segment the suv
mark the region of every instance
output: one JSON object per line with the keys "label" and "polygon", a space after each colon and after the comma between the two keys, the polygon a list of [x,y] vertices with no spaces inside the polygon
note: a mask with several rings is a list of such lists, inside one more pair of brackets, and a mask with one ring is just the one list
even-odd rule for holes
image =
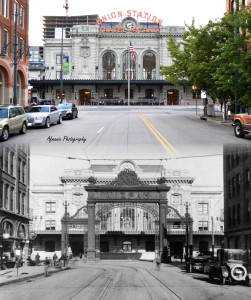
{"label": "suv", "polygon": [[227,280],[231,282],[246,282],[247,286],[251,286],[251,273],[250,264],[248,264],[248,251],[240,249],[219,249],[217,252],[217,258],[216,262],[210,265],[209,274],[209,278],[211,281],[215,278],[219,279],[221,285],[224,285]]}
{"label": "suv", "polygon": [[1,141],[7,141],[9,137],[9,134],[14,132],[19,131],[20,134],[25,134],[27,129],[27,117],[24,110],[21,106],[1,105],[0,106],[0,137]]}
{"label": "suv", "polygon": [[233,123],[232,126],[234,126],[234,132],[236,137],[241,138],[242,138],[247,134],[251,132],[251,115],[247,114],[248,113],[244,113],[242,114],[236,114],[234,117]]}

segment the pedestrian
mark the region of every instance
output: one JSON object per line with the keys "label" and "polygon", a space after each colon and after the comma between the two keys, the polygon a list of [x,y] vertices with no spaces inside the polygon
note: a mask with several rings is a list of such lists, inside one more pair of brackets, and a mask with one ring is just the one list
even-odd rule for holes
{"label": "pedestrian", "polygon": [[58,259],[58,258],[56,253],[54,253],[53,258],[53,264],[55,267]]}
{"label": "pedestrian", "polygon": [[36,266],[38,266],[40,262],[40,256],[38,252],[35,257]]}
{"label": "pedestrian", "polygon": [[157,253],[156,260],[156,265],[158,272],[160,270],[161,260],[160,255],[159,257],[159,253]]}
{"label": "pedestrian", "polygon": [[46,278],[49,274],[49,272],[50,260],[47,258],[49,257],[46,257],[44,262],[44,266],[45,276]]}

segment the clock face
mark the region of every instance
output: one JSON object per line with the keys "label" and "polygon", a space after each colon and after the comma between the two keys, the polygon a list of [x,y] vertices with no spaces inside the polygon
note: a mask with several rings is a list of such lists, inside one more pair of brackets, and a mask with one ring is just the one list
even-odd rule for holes
{"label": "clock face", "polygon": [[136,25],[132,20],[129,20],[125,21],[123,26],[126,30],[130,30],[136,27]]}

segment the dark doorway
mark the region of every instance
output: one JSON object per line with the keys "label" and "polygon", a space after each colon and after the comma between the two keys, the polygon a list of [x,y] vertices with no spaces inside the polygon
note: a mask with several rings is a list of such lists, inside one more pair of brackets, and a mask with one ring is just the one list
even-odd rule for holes
{"label": "dark doorway", "polygon": [[107,241],[101,241],[100,244],[100,251],[103,252],[109,252],[109,242]]}
{"label": "dark doorway", "polygon": [[180,258],[180,260],[183,256],[183,243],[179,241],[173,241],[175,242],[171,242],[170,246],[171,256],[173,256],[175,258]]}
{"label": "dark doorway", "polygon": [[80,105],[90,105],[91,103],[91,90],[87,89],[81,89],[83,90],[79,90],[79,93]]}
{"label": "dark doorway", "polygon": [[73,256],[80,256],[81,253],[83,253],[83,242],[81,241],[73,241],[71,242],[70,243],[70,244]]}
{"label": "dark doorway", "polygon": [[155,250],[155,246],[154,242],[148,241],[145,243],[145,248],[146,252],[154,252]]}
{"label": "dark doorway", "polygon": [[208,242],[206,241],[200,241],[199,244],[199,252],[202,253],[209,251]]}

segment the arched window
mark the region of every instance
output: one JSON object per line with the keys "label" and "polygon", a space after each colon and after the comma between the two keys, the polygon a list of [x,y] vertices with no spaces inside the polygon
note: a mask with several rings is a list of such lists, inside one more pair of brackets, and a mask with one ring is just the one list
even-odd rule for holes
{"label": "arched window", "polygon": [[102,65],[103,79],[115,79],[116,77],[116,61],[114,53],[110,52],[106,52],[103,56],[102,61]]}
{"label": "arched window", "polygon": [[123,55],[122,62],[123,67],[122,72],[122,79],[126,79],[126,81],[129,77],[132,81],[132,79],[136,79],[136,65],[133,59],[131,54],[127,52]]}
{"label": "arched window", "polygon": [[147,80],[156,79],[156,57],[153,53],[149,51],[150,52],[146,52],[143,57],[143,79],[149,79]]}
{"label": "arched window", "polygon": [[24,238],[25,238],[25,229],[24,225],[21,224],[18,229],[17,233],[17,237]]}
{"label": "arched window", "polygon": [[3,233],[7,233],[11,236],[13,236],[14,232],[13,230],[13,226],[12,223],[8,222],[10,221],[5,221],[3,224]]}

